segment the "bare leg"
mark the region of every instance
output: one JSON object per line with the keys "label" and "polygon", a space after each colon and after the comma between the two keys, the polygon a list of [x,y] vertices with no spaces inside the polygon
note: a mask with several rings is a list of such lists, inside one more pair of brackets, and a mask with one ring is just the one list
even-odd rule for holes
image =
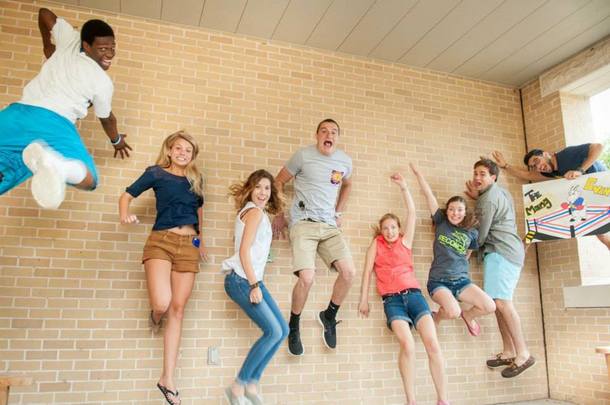
{"label": "bare leg", "polygon": [[443,320],[451,319],[455,319],[459,317],[461,313],[461,309],[458,302],[453,296],[451,292],[446,288],[437,288],[434,292],[431,298],[435,302],[440,305],[440,307],[435,317],[434,318],[434,322],[438,324]]}
{"label": "bare leg", "polygon": [[512,301],[497,299],[496,302],[497,309],[501,314],[504,321],[513,344],[516,351],[515,364],[518,366],[524,363],[530,357],[530,353],[526,345],[521,326],[520,318],[515,309]]}
{"label": "bare leg", "polygon": [[171,283],[171,262],[159,259],[149,259],[144,264],[146,274],[148,295],[150,306],[153,312],[153,320],[158,323],[169,307],[172,298]]}
{"label": "bare leg", "polygon": [[416,327],[424,344],[429,360],[429,368],[435,387],[438,400],[447,401],[447,379],[445,373],[444,361],[438,340],[434,323],[430,315],[426,315],[421,317],[417,323]]}
{"label": "bare leg", "polygon": [[315,273],[315,269],[304,269],[299,271],[298,275],[298,279],[293,289],[292,294],[292,298],[291,309],[292,313],[296,314],[300,314],[304,307],[308,297],[309,292],[313,284]]}
{"label": "bare leg", "polygon": [[195,279],[195,273],[189,272],[177,272],[173,271],[171,274],[171,282],[172,296],[170,306],[168,312],[164,338],[164,350],[163,373],[159,381],[160,383],[175,392],[174,373],[179,349],[184,311],[185,306],[191,294]]}
{"label": "bare leg", "polygon": [[[501,358],[512,358],[516,356],[515,348],[511,337],[509,331],[508,326],[505,321],[500,311],[496,309],[495,313],[498,325],[502,340],[503,345],[502,354]],[[497,305],[497,300],[494,300],[496,303]]]}
{"label": "bare leg", "polygon": [[400,349],[398,359],[398,364],[403,384],[403,386],[407,400],[407,404],[415,404],[415,345],[411,331],[407,322],[403,320],[395,320],[391,322],[392,331],[396,334],[399,341]]}
{"label": "bare leg", "polygon": [[355,273],[355,267],[351,258],[336,260],[333,264],[339,273],[333,287],[333,290],[331,298],[332,302],[338,305],[341,305],[348,293],[354,279]]}
{"label": "bare leg", "polygon": [[466,321],[470,323],[478,317],[492,313],[496,310],[496,306],[494,302],[484,291],[474,284],[470,284],[460,293],[459,298],[462,301],[473,306],[468,310],[463,312],[463,315]]}

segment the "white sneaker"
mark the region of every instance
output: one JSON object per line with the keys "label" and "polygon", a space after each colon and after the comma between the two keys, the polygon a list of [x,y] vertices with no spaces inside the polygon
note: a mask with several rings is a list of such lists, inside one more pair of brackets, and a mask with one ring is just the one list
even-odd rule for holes
{"label": "white sneaker", "polygon": [[31,185],[31,191],[34,198],[41,207],[47,209],[57,209],[63,201],[65,197],[66,181],[62,171],[58,166],[57,159],[62,159],[56,153],[46,146],[38,142],[31,142],[23,151],[22,158],[27,167],[32,171],[33,175]]}

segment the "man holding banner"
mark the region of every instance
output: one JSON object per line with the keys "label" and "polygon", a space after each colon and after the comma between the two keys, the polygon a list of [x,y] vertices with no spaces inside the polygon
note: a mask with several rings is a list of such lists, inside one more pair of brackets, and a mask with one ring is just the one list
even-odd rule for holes
{"label": "man holding banner", "polygon": [[[492,156],[498,166],[510,174],[521,179],[537,182],[559,178],[564,178],[571,180],[578,178],[582,175],[605,171],[607,170],[606,166],[598,159],[603,150],[603,145],[598,143],[589,143],[567,147],[557,152],[551,153],[538,149],[532,149],[525,155],[523,160],[528,169],[513,166],[508,164],[500,151],[493,151]],[[596,237],[610,250],[610,235],[606,234],[600,234]]]}

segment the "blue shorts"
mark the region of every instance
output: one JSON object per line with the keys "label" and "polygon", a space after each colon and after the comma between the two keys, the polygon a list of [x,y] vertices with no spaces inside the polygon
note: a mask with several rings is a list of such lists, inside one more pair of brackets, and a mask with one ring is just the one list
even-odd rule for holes
{"label": "blue shorts", "polygon": [[438,289],[443,288],[448,289],[453,295],[457,299],[463,290],[473,283],[471,281],[468,277],[463,277],[454,280],[448,279],[439,279],[437,280],[429,279],[427,283],[427,288],[430,298]]}
{"label": "blue shorts", "polygon": [[387,325],[390,330],[392,321],[397,320],[403,320],[409,323],[410,327],[416,326],[420,318],[425,315],[431,313],[430,309],[424,297],[419,289],[411,289],[404,293],[397,295],[392,295],[383,299],[384,310],[387,320]]}
{"label": "blue shorts", "polygon": [[98,176],[93,159],[86,149],[74,124],[61,115],[44,108],[17,103],[13,103],[0,112],[0,195],[10,190],[29,178],[33,175],[22,160],[22,153],[26,146],[34,141],[39,140],[45,143],[54,150],[66,158],[79,160],[84,163],[93,177],[95,184],[97,184]]}
{"label": "blue shorts", "polygon": [[484,255],[484,291],[493,299],[512,300],[514,291],[517,285],[520,275],[521,269],[522,268],[510,262],[501,255],[495,252]]}

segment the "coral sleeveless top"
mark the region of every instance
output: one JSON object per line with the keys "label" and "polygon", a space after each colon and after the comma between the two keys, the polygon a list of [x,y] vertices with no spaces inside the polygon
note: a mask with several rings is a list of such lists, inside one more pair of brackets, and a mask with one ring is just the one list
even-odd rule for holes
{"label": "coral sleeveless top", "polygon": [[391,244],[386,241],[382,235],[376,236],[376,255],[374,263],[374,269],[377,280],[376,284],[379,295],[384,295],[398,292],[406,289],[413,288],[421,289],[418,281],[416,280],[413,268],[412,253],[411,249],[404,246],[401,239]]}

